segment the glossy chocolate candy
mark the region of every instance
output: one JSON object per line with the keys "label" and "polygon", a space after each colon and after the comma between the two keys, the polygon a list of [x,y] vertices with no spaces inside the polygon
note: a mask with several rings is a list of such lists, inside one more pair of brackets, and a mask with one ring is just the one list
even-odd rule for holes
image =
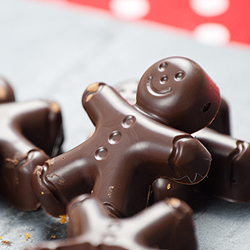
{"label": "glossy chocolate candy", "polygon": [[47,101],[39,100],[23,102],[14,102],[14,93],[10,85],[4,79],[0,79],[0,97],[6,97],[1,99],[0,110],[0,160],[0,197],[17,208],[28,211],[36,209],[41,205],[35,194],[31,185],[31,174],[36,165],[42,164],[51,156],[56,155],[61,145],[63,139],[62,126],[62,119],[60,109],[57,103]]}
{"label": "glossy chocolate candy", "polygon": [[133,250],[173,249],[186,250],[193,250],[197,249],[197,245],[192,218],[192,211],[189,206],[177,199],[170,199],[152,206],[132,217],[124,219],[111,218],[102,204],[95,198],[85,195],[81,195],[73,200],[68,207],[69,222],[68,227],[68,240],[56,240],[39,244],[37,247],[30,247],[29,250],[71,250],[86,249]]}

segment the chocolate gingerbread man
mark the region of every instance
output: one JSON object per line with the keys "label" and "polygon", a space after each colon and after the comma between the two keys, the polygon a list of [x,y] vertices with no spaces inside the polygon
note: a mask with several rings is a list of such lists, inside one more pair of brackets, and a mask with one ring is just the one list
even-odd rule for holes
{"label": "chocolate gingerbread man", "polygon": [[[66,207],[72,198],[80,194],[91,192],[93,197],[98,198],[113,215],[119,217],[128,217],[147,207],[149,189],[152,183],[156,178],[167,177],[179,183],[190,184],[198,183],[207,175],[211,161],[210,154],[203,145],[189,134],[172,128],[165,125],[169,118],[180,128],[191,132],[210,123],[218,111],[220,100],[219,90],[203,70],[194,62],[185,58],[176,57],[162,60],[150,67],[141,78],[137,94],[137,102],[133,107],[113,88],[103,83],[96,83],[89,86],[83,95],[82,104],[96,128],[95,133],[85,142],[68,152],[47,161],[45,165],[37,167],[32,176],[32,186],[43,206],[48,213],[54,216],[58,216],[66,213]],[[182,116],[189,117],[190,122],[183,122]]]}
{"label": "chocolate gingerbread man", "polygon": [[100,201],[87,195],[82,195],[72,200],[68,207],[69,220],[68,229],[68,240],[56,240],[41,243],[36,247],[27,248],[26,250],[67,250],[90,249],[124,250],[126,249],[137,250],[170,249],[186,249],[193,250],[197,249],[197,245],[192,218],[192,210],[183,202],[177,199],[171,199],[157,204],[145,210],[130,218],[123,219],[111,218]]}

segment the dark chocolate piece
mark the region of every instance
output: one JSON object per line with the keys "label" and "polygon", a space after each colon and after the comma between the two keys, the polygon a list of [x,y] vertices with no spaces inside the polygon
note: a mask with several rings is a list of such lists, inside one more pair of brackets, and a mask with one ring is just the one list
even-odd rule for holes
{"label": "dark chocolate piece", "polygon": [[28,211],[37,209],[40,203],[35,194],[31,185],[31,176],[32,172],[37,165],[42,164],[49,158],[49,155],[55,154],[60,147],[63,139],[62,132],[62,121],[60,109],[57,103],[38,100],[35,101],[21,102],[13,102],[0,105],[0,150],[0,197],[17,208]]}
{"label": "dark chocolate piece", "polygon": [[11,86],[6,79],[5,79],[1,77],[0,78],[0,104],[10,102],[16,101],[15,100],[14,92]]}
{"label": "dark chocolate piece", "polygon": [[105,208],[97,199],[85,195],[81,195],[73,200],[68,207],[69,220],[68,231],[68,240],[56,240],[42,243],[36,247],[28,249],[31,250],[67,250],[90,249],[136,250],[165,249],[193,250],[197,249],[197,245],[192,218],[192,211],[187,204],[177,199],[172,199],[156,204],[134,216],[130,218],[122,219],[110,218]]}

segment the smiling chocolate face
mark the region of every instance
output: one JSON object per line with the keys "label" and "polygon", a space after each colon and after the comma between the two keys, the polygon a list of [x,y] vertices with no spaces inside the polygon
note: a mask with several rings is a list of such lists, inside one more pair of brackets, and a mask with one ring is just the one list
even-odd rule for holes
{"label": "smiling chocolate face", "polygon": [[191,133],[208,125],[214,118],[218,111],[220,103],[220,96],[219,89],[199,65],[193,61],[189,59],[181,57],[170,57],[157,62],[146,71],[140,80],[137,93],[137,101],[136,106],[144,112],[150,115],[160,122],[181,130]]}

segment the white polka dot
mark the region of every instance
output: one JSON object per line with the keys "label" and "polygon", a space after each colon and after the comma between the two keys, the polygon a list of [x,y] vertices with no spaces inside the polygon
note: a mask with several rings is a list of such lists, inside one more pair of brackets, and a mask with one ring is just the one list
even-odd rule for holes
{"label": "white polka dot", "polygon": [[142,18],[148,14],[150,9],[150,6],[148,0],[111,0],[109,6],[114,15],[121,19],[130,20],[137,20]]}
{"label": "white polka dot", "polygon": [[224,26],[220,24],[212,23],[204,23],[206,24],[202,24],[196,27],[193,34],[196,39],[201,42],[204,43],[211,45],[223,45],[227,44],[230,40],[230,33],[228,29]]}
{"label": "white polka dot", "polygon": [[220,15],[224,13],[228,10],[230,3],[230,1],[228,0],[190,0],[190,6],[193,11],[197,14],[199,15],[208,17],[209,16],[215,16]]}

